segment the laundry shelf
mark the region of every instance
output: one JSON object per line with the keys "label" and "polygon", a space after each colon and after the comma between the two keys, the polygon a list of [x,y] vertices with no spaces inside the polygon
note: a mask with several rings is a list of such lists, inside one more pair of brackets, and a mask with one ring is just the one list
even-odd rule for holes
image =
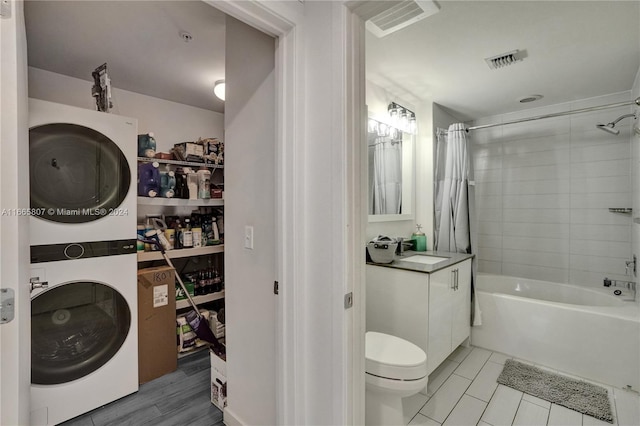
{"label": "laundry shelf", "polygon": [[[222,299],[225,297],[225,291],[223,290],[218,292],[197,296],[192,296],[193,301],[198,305],[209,302]],[[176,309],[180,309],[187,308],[191,306],[188,299],[176,300]]]}
{"label": "laundry shelf", "polygon": [[208,168],[217,169],[223,169],[225,165],[220,165],[209,163],[191,162],[187,161],[173,160],[167,160],[155,158],[137,157],[138,162],[157,162],[161,164],[168,164],[181,166],[194,167],[200,167],[204,166]]}
{"label": "laundry shelf", "polygon": [[202,207],[211,206],[224,206],[224,199],[220,198],[202,199],[190,200],[192,199],[167,198],[157,197],[142,197],[138,196],[137,201],[138,205],[161,206],[204,206]]}
{"label": "laundry shelf", "polygon": [[[224,252],[224,244],[219,245],[209,246],[187,249],[170,250],[166,252],[169,258],[180,258],[197,256]],[[141,262],[157,260],[162,260],[163,257],[160,251],[153,251],[149,252],[137,252],[138,262]]]}

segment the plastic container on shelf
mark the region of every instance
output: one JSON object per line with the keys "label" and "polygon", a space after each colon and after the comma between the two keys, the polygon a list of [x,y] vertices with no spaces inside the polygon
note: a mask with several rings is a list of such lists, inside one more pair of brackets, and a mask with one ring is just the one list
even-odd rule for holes
{"label": "plastic container on shelf", "polygon": [[210,193],[210,188],[211,172],[207,168],[203,166],[197,171],[198,183],[198,199],[207,199],[211,198]]}

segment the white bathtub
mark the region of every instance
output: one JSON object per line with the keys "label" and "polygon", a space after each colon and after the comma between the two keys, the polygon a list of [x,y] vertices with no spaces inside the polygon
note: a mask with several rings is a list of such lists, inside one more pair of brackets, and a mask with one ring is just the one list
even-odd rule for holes
{"label": "white bathtub", "polygon": [[482,314],[482,325],[472,327],[471,340],[473,345],[500,352],[538,364],[591,380],[621,388],[631,387],[636,391],[640,390],[640,306],[635,302],[626,302],[613,295],[613,288],[599,289],[582,288],[578,286],[489,274],[479,274],[476,289],[477,298]]}

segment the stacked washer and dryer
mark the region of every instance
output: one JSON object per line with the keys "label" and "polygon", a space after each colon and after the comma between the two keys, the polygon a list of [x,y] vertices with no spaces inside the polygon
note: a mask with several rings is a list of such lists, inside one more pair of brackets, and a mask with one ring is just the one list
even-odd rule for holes
{"label": "stacked washer and dryer", "polygon": [[132,174],[136,160],[137,120],[129,118],[39,100],[31,99],[29,103],[30,139],[30,191],[31,207],[30,230],[32,298],[32,375],[31,396],[32,424],[54,425],[113,401],[138,390],[138,358],[136,256],[136,176]]}

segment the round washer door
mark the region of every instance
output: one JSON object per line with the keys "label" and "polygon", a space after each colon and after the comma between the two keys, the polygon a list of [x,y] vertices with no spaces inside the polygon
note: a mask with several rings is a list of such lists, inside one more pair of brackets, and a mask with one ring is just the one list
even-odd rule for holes
{"label": "round washer door", "polygon": [[65,383],[81,378],[100,368],[116,354],[126,339],[131,325],[131,313],[126,301],[122,295],[110,286],[95,282],[78,281],[54,287],[37,295],[32,301],[31,336],[31,383],[36,384],[49,385]]}
{"label": "round washer door", "polygon": [[30,154],[30,189],[31,207],[36,215],[44,219],[65,223],[80,223],[93,221],[108,215],[110,209],[118,207],[127,195],[131,181],[131,172],[127,161],[123,153],[113,141],[98,131],[80,125],[61,123],[54,123],[31,128],[29,132]]}

